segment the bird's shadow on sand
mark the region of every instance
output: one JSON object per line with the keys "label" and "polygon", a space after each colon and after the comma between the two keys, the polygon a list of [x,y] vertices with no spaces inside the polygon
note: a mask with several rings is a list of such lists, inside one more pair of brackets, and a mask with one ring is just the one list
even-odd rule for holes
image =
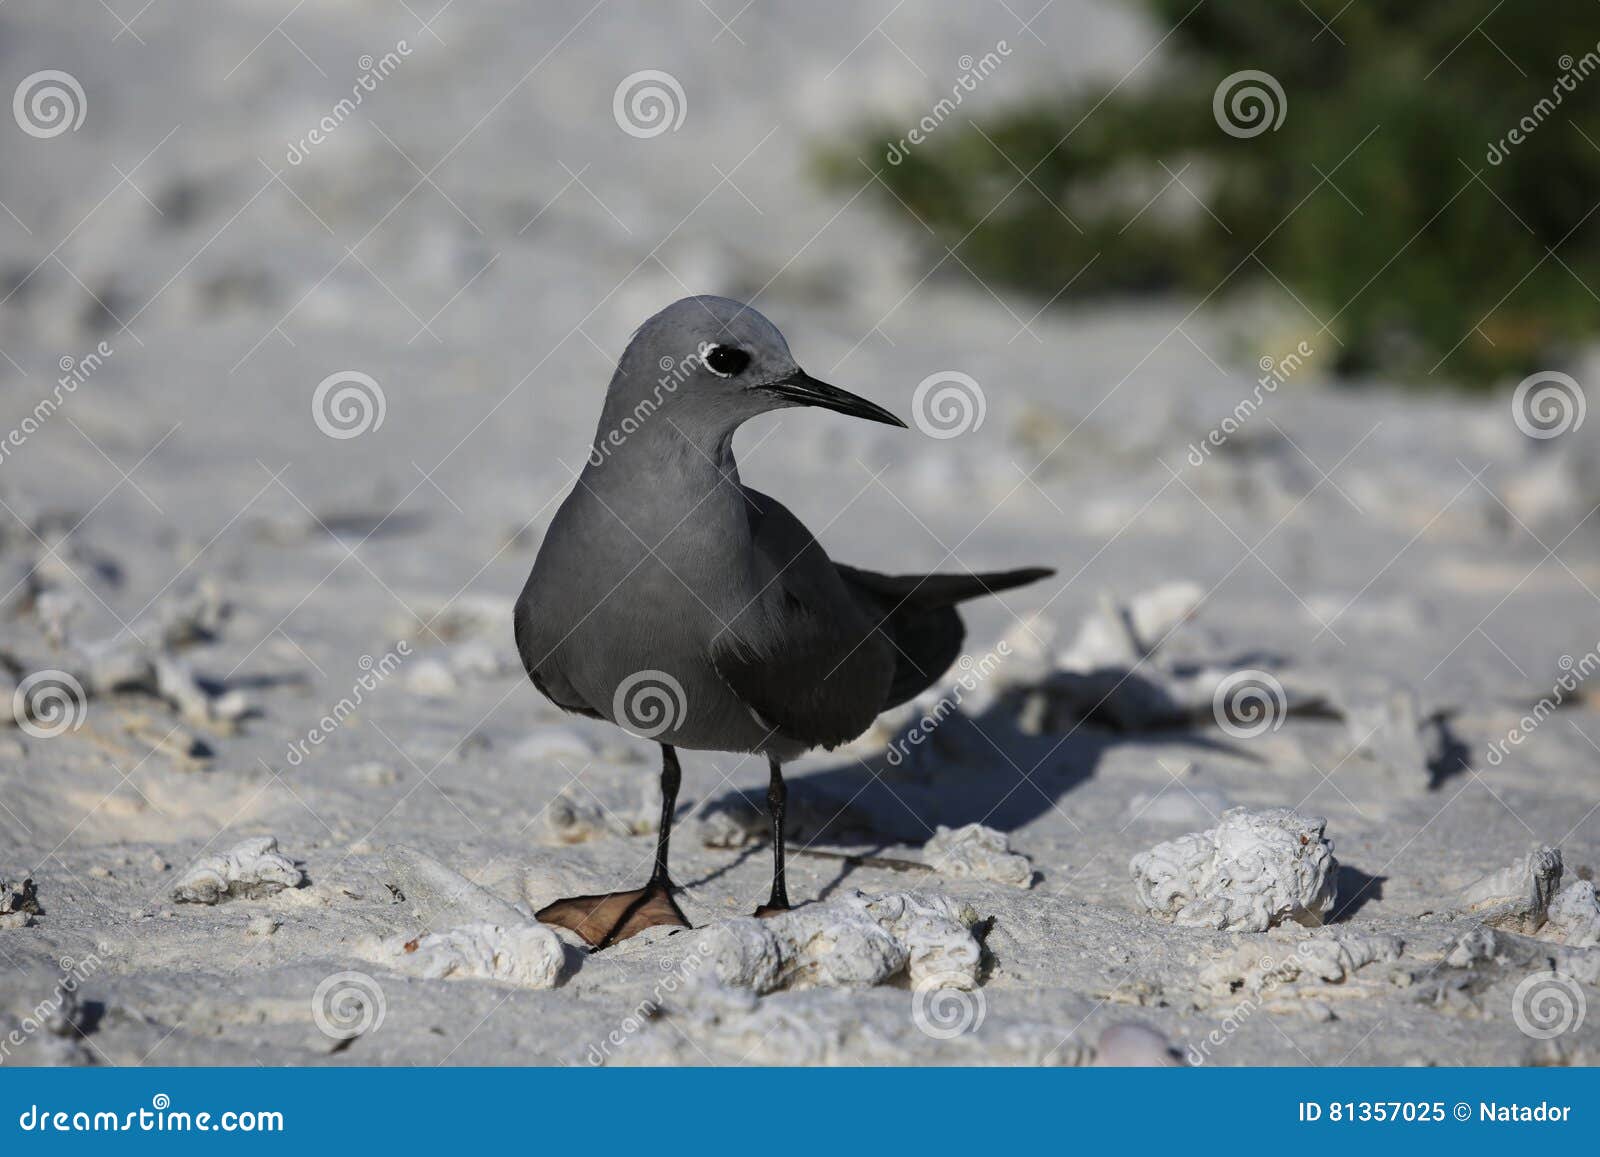
{"label": "bird's shadow on sand", "polygon": [[[789,769],[791,849],[813,844],[845,846],[858,853],[839,857],[838,873],[824,887],[823,898],[842,887],[863,862],[875,862],[890,847],[925,844],[937,824],[955,828],[973,822],[1012,833],[1056,809],[1068,795],[1095,775],[1104,756],[1117,745],[1136,744],[1156,757],[1166,744],[1190,754],[1197,749],[1222,752],[1235,759],[1254,759],[1250,751],[1219,740],[1191,720],[1156,726],[1121,727],[1116,716],[1086,718],[1065,730],[1030,734],[1019,726],[1021,702],[1014,696],[1003,696],[983,712],[969,717],[957,709],[914,745],[908,741],[916,726],[894,737],[889,750],[866,757],[836,757],[824,765]],[[1341,864],[1333,922],[1347,922],[1369,903],[1382,900],[1386,877]],[[1448,728],[1448,718],[1435,718],[1440,740],[1429,768],[1432,790],[1467,766],[1464,747]],[[750,807],[756,803],[752,796],[735,790],[712,802],[712,806]],[[1325,714],[1321,704],[1311,704],[1311,715]]]}
{"label": "bird's shadow on sand", "polygon": [[936,738],[915,746],[900,742],[901,755],[882,753],[789,772],[791,837],[821,843],[886,846],[925,843],[936,825],[955,827],[977,822],[1002,831],[1015,831],[1055,809],[1068,794],[1095,774],[1105,753],[1118,744],[1137,743],[1150,749],[1170,744],[1192,752],[1196,746],[1239,754],[1235,749],[1186,728],[1125,734],[1086,724],[1067,733],[1027,734],[1017,726],[1014,710],[1003,702],[976,716],[951,715],[939,725]]}

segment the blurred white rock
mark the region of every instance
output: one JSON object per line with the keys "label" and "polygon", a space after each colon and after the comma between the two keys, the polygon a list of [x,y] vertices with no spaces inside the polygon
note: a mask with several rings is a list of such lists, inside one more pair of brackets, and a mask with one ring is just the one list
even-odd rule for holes
{"label": "blurred white rock", "polygon": [[262,836],[241,841],[226,852],[205,856],[195,861],[174,884],[171,895],[175,901],[213,905],[225,899],[250,899],[268,896],[288,888],[298,888],[305,880],[304,874],[289,858],[279,851],[277,839],[272,836]]}

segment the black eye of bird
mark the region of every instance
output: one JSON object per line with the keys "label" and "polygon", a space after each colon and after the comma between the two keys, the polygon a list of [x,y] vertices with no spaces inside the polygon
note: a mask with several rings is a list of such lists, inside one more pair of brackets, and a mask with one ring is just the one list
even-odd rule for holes
{"label": "black eye of bird", "polygon": [[722,345],[713,345],[703,353],[703,359],[706,365],[719,376],[730,377],[739,373],[749,364],[750,356],[747,352],[734,347]]}

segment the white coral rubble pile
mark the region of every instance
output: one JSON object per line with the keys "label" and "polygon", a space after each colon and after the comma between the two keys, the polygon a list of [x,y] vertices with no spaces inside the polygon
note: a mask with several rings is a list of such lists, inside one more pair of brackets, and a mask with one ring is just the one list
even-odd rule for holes
{"label": "white coral rubble pile", "polygon": [[923,849],[924,860],[939,874],[955,879],[988,880],[1026,889],[1032,886],[1034,873],[1029,858],[1010,851],[1008,838],[1005,834],[977,823],[971,823],[954,830],[941,824]]}
{"label": "white coral rubble pile", "polygon": [[538,989],[554,988],[565,971],[567,951],[557,933],[427,854],[399,844],[385,850],[390,885],[403,900],[409,919],[425,922],[460,921],[444,930],[412,935],[404,933],[366,941],[358,950],[369,960],[424,979],[484,979]]}
{"label": "white coral rubble pile", "polygon": [[1600,946],[1600,899],[1592,882],[1579,879],[1561,890],[1551,902],[1548,913],[1548,920],[1543,932],[1547,938],[1557,939],[1570,948],[1588,948]]}
{"label": "white coral rubble pile", "polygon": [[554,931],[537,923],[508,924],[474,923],[439,933],[429,933],[400,945],[398,959],[391,953],[385,953],[387,960],[403,970],[426,979],[493,979],[526,988],[547,989],[555,985],[564,969],[565,949]]}
{"label": "white coral rubble pile", "polygon": [[1288,919],[1311,926],[1320,924],[1335,902],[1337,869],[1332,843],[1324,838],[1325,820],[1282,808],[1255,811],[1238,807],[1225,812],[1216,828],[1170,840],[1132,858],[1130,868],[1139,900],[1152,914],[1182,926],[1259,933]]}
{"label": "white coral rubble pile", "polygon": [[1562,888],[1563,864],[1560,850],[1541,845],[1530,850],[1506,867],[1487,874],[1464,888],[1460,895],[1461,910],[1480,917],[1486,925],[1560,943],[1570,948],[1600,947],[1600,905],[1592,882],[1580,879]]}
{"label": "white coral rubble pile", "polygon": [[261,836],[242,841],[226,852],[203,857],[192,864],[174,885],[172,894],[175,901],[214,905],[224,899],[257,898],[300,886],[306,877],[292,860],[280,851],[275,836]]}
{"label": "white coral rubble pile", "polygon": [[978,919],[973,908],[943,895],[895,892],[873,896],[857,891],[836,900],[808,905],[768,919],[740,917],[706,930],[711,973],[721,985],[763,993],[792,988],[872,986],[904,973],[914,987],[977,987],[982,948],[972,930]]}
{"label": "white coral rubble pile", "polygon": [[1324,987],[1346,985],[1367,965],[1398,962],[1405,947],[1402,939],[1393,935],[1330,935],[1324,930],[1291,944],[1284,942],[1281,952],[1263,951],[1258,943],[1242,944],[1233,952],[1209,956],[1196,974],[1200,989],[1218,997],[1229,997],[1241,991],[1256,995],[1284,988],[1284,994],[1303,998],[1312,993],[1328,995]]}

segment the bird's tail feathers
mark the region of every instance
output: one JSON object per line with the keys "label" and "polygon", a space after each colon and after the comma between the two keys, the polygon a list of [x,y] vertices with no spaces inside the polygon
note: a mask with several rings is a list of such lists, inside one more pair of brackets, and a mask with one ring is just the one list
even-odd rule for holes
{"label": "bird's tail feathers", "polygon": [[1052,568],[1037,567],[978,574],[884,575],[840,565],[839,570],[860,587],[910,608],[933,609],[952,606],[970,599],[999,593],[1052,576],[1055,572]]}

